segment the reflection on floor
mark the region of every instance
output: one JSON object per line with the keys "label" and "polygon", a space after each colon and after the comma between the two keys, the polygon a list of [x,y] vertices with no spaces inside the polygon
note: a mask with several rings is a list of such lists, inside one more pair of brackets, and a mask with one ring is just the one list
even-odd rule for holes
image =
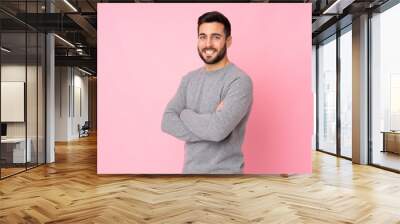
{"label": "reflection on floor", "polygon": [[376,150],[373,154],[373,164],[375,164],[393,169],[400,170],[400,155],[390,152],[383,152]]}
{"label": "reflection on floor", "polygon": [[[1,170],[1,178],[5,178],[6,177],[26,170],[25,164],[20,164],[16,165],[8,164],[10,165],[1,164],[6,167],[2,167]],[[32,167],[34,167],[37,165],[34,163],[29,163],[26,165],[28,170],[29,169]]]}
{"label": "reflection on floor", "polygon": [[3,178],[11,175],[25,170],[25,168],[1,168],[1,177]]}
{"label": "reflection on floor", "polygon": [[352,149],[350,148],[342,148],[341,151],[341,155],[345,157],[352,158]]}

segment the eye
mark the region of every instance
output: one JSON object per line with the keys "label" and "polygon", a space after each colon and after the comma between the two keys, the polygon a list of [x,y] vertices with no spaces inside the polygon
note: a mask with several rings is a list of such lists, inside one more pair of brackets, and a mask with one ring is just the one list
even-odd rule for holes
{"label": "eye", "polygon": [[214,38],[212,39],[216,40],[220,40],[222,38],[218,35],[216,35],[212,37]]}

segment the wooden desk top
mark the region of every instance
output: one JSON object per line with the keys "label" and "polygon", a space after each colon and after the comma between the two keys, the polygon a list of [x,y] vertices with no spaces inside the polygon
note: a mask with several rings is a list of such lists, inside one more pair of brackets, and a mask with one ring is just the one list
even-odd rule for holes
{"label": "wooden desk top", "polygon": [[[5,139],[1,139],[1,143],[17,143],[24,142],[25,140],[25,138],[7,138]],[[27,141],[30,141],[30,138],[27,138]]]}
{"label": "wooden desk top", "polygon": [[381,131],[381,133],[385,133],[394,134],[400,134],[400,131]]}

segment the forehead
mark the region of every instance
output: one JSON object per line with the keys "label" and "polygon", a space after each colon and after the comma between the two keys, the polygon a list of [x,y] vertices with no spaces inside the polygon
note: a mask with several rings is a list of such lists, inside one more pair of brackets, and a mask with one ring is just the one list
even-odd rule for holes
{"label": "forehead", "polygon": [[199,34],[203,33],[206,34],[218,33],[222,35],[224,34],[224,25],[220,23],[216,22],[212,22],[210,23],[204,23],[200,25],[199,30]]}

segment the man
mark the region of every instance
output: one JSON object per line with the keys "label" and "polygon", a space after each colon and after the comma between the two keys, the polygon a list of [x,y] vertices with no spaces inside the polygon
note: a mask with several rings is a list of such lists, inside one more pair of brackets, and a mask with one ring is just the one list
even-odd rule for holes
{"label": "man", "polygon": [[249,76],[229,60],[227,54],[227,49],[232,44],[231,27],[229,20],[221,13],[215,11],[204,14],[198,18],[198,54],[205,64],[204,66],[188,73],[182,79],[176,94],[168,104],[163,115],[162,126],[163,131],[185,142],[185,152],[183,174],[206,174],[210,173],[231,174],[242,173],[244,166],[244,161],[241,148],[244,138],[246,124],[250,113],[252,102],[252,81]]}

